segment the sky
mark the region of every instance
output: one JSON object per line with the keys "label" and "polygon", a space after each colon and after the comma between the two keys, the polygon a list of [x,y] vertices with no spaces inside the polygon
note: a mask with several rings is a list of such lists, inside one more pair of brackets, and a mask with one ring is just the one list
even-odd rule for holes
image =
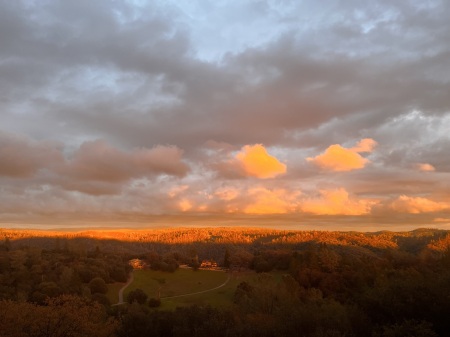
{"label": "sky", "polygon": [[450,2],[445,0],[365,1],[348,0],[182,1],[0,0],[0,227],[16,228],[116,227],[199,226],[249,225],[293,229],[394,230],[428,227],[450,229],[450,19]]}

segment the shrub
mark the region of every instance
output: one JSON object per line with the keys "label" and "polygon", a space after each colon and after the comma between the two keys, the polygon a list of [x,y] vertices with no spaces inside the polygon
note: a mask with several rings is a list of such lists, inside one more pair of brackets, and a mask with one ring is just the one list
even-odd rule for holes
{"label": "shrub", "polygon": [[140,304],[144,304],[146,301],[148,297],[142,289],[135,289],[130,292],[127,297],[127,302],[131,304],[131,303],[136,302]]}
{"label": "shrub", "polygon": [[154,308],[159,307],[161,304],[161,300],[159,299],[154,298],[150,298],[148,302],[149,307]]}

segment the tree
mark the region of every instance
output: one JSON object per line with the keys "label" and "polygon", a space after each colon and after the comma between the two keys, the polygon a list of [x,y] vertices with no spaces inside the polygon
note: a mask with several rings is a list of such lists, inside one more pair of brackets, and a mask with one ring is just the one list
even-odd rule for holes
{"label": "tree", "polygon": [[230,259],[231,266],[239,269],[239,271],[243,268],[248,268],[250,265],[254,257],[251,253],[243,249],[237,251]]}
{"label": "tree", "polygon": [[154,308],[159,307],[161,304],[161,300],[156,298],[150,298],[148,302],[149,307]]}
{"label": "tree", "polygon": [[96,277],[89,282],[89,287],[90,289],[92,294],[98,293],[101,294],[106,294],[108,290],[107,286],[105,282],[102,278],[98,277]]}
{"label": "tree", "polygon": [[226,249],[223,262],[223,267],[226,268],[230,268],[230,254],[228,249]]}
{"label": "tree", "polygon": [[91,296],[91,298],[92,300],[101,304],[107,307],[111,305],[110,301],[109,300],[106,296],[106,295],[98,293],[96,293]]}
{"label": "tree", "polygon": [[146,293],[141,289],[137,288],[139,289],[132,290],[128,295],[127,298],[127,302],[131,304],[131,303],[136,302],[140,304],[144,304],[146,301],[148,297]]}
{"label": "tree", "polygon": [[7,236],[4,241],[3,248],[4,246],[4,250],[9,251],[11,250],[11,243],[9,238]]}
{"label": "tree", "polygon": [[190,264],[191,268],[195,271],[198,271],[201,265],[198,261],[197,262],[193,262]]}
{"label": "tree", "polygon": [[192,248],[190,252],[191,260],[189,264],[189,266],[193,268],[194,271],[197,271],[199,268],[201,264],[200,264],[197,251],[195,248]]}

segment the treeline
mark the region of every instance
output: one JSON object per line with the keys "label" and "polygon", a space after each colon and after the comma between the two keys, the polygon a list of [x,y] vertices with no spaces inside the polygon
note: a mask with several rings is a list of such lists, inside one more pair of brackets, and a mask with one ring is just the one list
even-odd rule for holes
{"label": "treeline", "polygon": [[394,249],[414,253],[427,251],[433,254],[440,254],[450,241],[449,231],[430,229],[421,229],[409,232],[378,232],[374,233],[313,231],[295,231],[248,228],[175,228],[173,229],[143,230],[135,231],[128,230],[112,231],[56,232],[49,231],[0,229],[0,241],[8,241],[8,245],[13,248],[26,247],[40,247],[44,249],[66,250],[84,254],[98,247],[105,252],[114,252],[120,254],[140,254],[154,251],[161,255],[176,253],[189,254],[190,250],[195,249],[200,259],[206,258],[221,259],[224,249],[254,251],[265,249],[304,249],[311,245],[326,244],[338,247],[349,247],[354,248],[354,253],[368,255],[381,253],[387,249]]}
{"label": "treeline", "polygon": [[359,232],[317,231],[283,230],[250,228],[220,227],[218,228],[180,228],[145,230],[108,230],[71,232],[63,231],[52,231],[0,229],[0,240],[8,239],[14,242],[27,245],[31,243],[35,245],[44,243],[53,244],[52,239],[59,238],[61,242],[67,240],[72,241],[76,239],[86,244],[96,239],[110,244],[114,242],[140,244],[145,243],[178,244],[206,243],[229,244],[272,244],[277,245],[290,244],[288,245],[310,242],[324,243],[338,245],[353,245],[383,249],[388,248],[395,248],[405,244],[412,243],[423,246],[449,236],[448,231],[433,229],[420,229],[408,232],[392,232],[388,231],[363,233]]}

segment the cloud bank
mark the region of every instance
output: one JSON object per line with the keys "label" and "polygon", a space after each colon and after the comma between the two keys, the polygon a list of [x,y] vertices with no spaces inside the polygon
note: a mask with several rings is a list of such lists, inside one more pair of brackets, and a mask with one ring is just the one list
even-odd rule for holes
{"label": "cloud bank", "polygon": [[139,2],[133,1],[98,2],[86,1],[37,2],[24,0],[0,2],[0,224],[7,226],[51,226],[74,222],[87,226],[93,222],[148,225],[171,224],[174,217],[187,222],[261,224],[271,218],[276,225],[288,223],[297,229],[306,224],[341,223],[395,226],[446,226],[434,219],[450,219],[450,137],[450,85],[450,4],[440,0],[391,2],[377,0],[365,3],[301,1],[213,2],[207,5],[196,1]]}

